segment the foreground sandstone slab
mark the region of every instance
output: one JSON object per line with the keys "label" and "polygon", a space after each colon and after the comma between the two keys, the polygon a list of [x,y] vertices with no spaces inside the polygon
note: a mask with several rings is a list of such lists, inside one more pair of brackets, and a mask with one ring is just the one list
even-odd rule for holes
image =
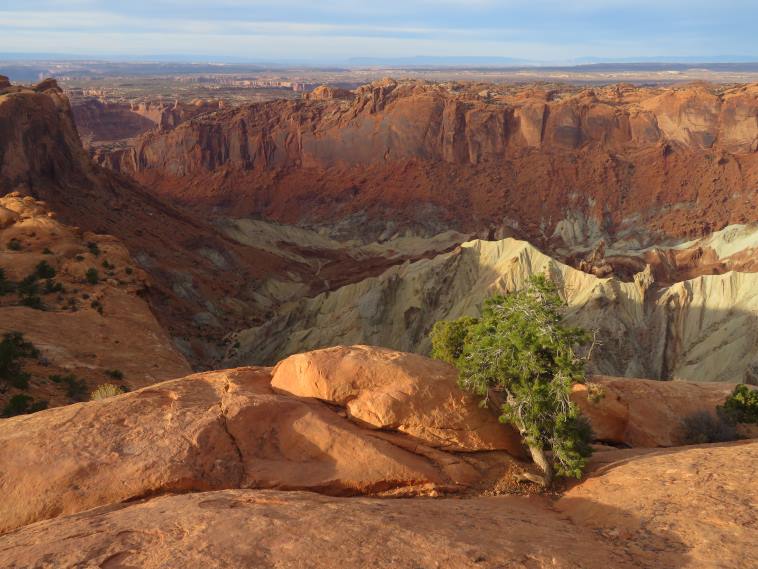
{"label": "foreground sandstone slab", "polygon": [[754,470],[758,462],[758,439],[752,441],[678,448],[652,452],[620,451],[619,461],[613,461],[597,470],[586,480],[568,492],[557,504],[558,509],[568,515],[577,524],[594,528],[602,534],[607,544],[627,551],[641,566],[662,567],[689,567],[701,569],[742,569],[756,566],[755,545],[758,538],[758,483]]}
{"label": "foreground sandstone slab", "polygon": [[124,504],[117,504],[34,524],[0,536],[0,566],[11,568],[136,567],[145,568],[298,567],[321,568],[459,568],[710,569],[743,569],[754,566],[754,546],[758,533],[754,468],[758,456],[758,441],[651,451],[610,451],[602,454],[609,463],[554,503],[542,497],[416,498],[397,500],[331,497],[309,493],[249,490],[226,490],[155,497]]}
{"label": "foreground sandstone slab", "polygon": [[[0,421],[0,533],[39,520],[160,493],[236,488],[308,489],[334,495],[414,495],[442,492],[456,492],[479,483],[495,469],[502,475],[513,461],[505,452],[457,454],[435,449],[403,433],[363,428],[320,401],[273,393],[270,384],[270,370],[261,367],[200,374],[155,385],[106,400],[83,403]],[[474,438],[463,434],[462,440]]]}
{"label": "foreground sandstone slab", "polygon": [[134,504],[109,506],[52,521],[37,523],[0,538],[0,565],[7,568],[138,567],[142,569],[247,567],[370,568],[489,568],[502,567],[559,568],[592,567],[621,569],[635,567],[621,551],[615,551],[593,532],[561,519],[538,503],[512,497],[460,500],[444,499],[378,500],[354,498],[332,498],[308,493],[240,490],[223,491],[160,497]]}

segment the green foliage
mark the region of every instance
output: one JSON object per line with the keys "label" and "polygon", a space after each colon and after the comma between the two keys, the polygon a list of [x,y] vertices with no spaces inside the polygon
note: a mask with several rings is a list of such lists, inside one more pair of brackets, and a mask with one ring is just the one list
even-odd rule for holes
{"label": "green foliage", "polygon": [[48,405],[47,401],[42,401],[34,402],[33,398],[24,394],[19,394],[14,396],[9,400],[8,404],[4,407],[0,416],[5,418],[19,415],[32,413],[46,409]]}
{"label": "green foliage", "polygon": [[3,268],[0,268],[0,296],[3,296],[13,291],[13,286],[11,282],[6,278],[5,271]]}
{"label": "green foliage", "polygon": [[56,282],[52,279],[47,279],[44,286],[43,291],[44,294],[49,294],[61,292],[65,290],[62,284],[58,282]]}
{"label": "green foliage", "polygon": [[119,386],[112,384],[106,383],[98,386],[91,394],[90,399],[94,401],[95,400],[99,400],[123,394],[125,391]]}
{"label": "green foliage", "polygon": [[7,247],[9,250],[14,251],[19,251],[22,249],[22,245],[20,241],[17,239],[13,238],[8,242]]}
{"label": "green foliage", "polygon": [[87,244],[88,250],[89,248],[90,253],[97,257],[98,256],[99,256],[101,251],[100,250],[96,242],[88,242]]}
{"label": "green foliage", "polygon": [[61,384],[65,387],[67,396],[73,401],[84,401],[87,397],[87,386],[84,380],[79,379],[74,374],[70,373],[65,375],[50,375],[49,379],[55,383]]}
{"label": "green foliage", "polygon": [[115,269],[115,265],[111,264],[107,259],[102,262],[102,267],[108,271]]}
{"label": "green foliage", "polygon": [[87,270],[85,274],[86,281],[90,284],[94,285],[99,282],[99,274],[97,270],[93,267]]}
{"label": "green foliage", "polygon": [[552,462],[546,465],[546,482],[550,482],[553,468],[559,475],[579,477],[591,452],[591,430],[570,398],[572,384],[584,381],[586,360],[577,354],[577,350],[588,343],[590,338],[586,331],[562,325],[564,304],[557,292],[556,286],[543,276],[534,276],[524,290],[504,296],[497,295],[485,301],[480,319],[464,318],[445,323],[437,323],[432,332],[433,356],[455,364],[459,371],[459,383],[462,388],[483,397],[485,404],[490,398],[503,399],[500,420],[515,425],[536,461],[546,462],[544,451],[552,449]]}
{"label": "green foliage", "polygon": [[36,295],[29,295],[21,297],[21,304],[28,307],[38,310],[44,310],[45,308],[41,298]]}
{"label": "green foliage", "polygon": [[17,285],[16,290],[19,296],[22,305],[41,310],[45,308],[39,295],[39,287],[37,273],[35,272],[27,276]]}
{"label": "green foliage", "polygon": [[30,342],[26,341],[20,332],[10,332],[3,335],[3,339],[0,343],[0,381],[4,382],[13,387],[21,389],[26,389],[30,378],[29,374],[22,371],[20,360],[26,358],[34,358],[39,355],[38,351]]}
{"label": "green foliage", "polygon": [[435,323],[431,331],[432,350],[431,357],[453,364],[462,356],[466,338],[469,330],[478,320],[472,317],[463,317],[452,321],[439,321]]}
{"label": "green foliage", "polygon": [[56,273],[55,269],[46,261],[42,261],[36,265],[34,275],[39,279],[51,279],[55,277]]}
{"label": "green foliage", "polygon": [[723,442],[737,440],[739,437],[736,431],[735,424],[727,417],[721,413],[714,415],[706,411],[697,411],[685,417],[682,422],[682,436],[684,444],[699,444]]}
{"label": "green foliage", "polygon": [[595,383],[590,383],[586,383],[587,391],[587,397],[590,402],[594,404],[598,404],[606,395],[605,389],[602,385]]}
{"label": "green foliage", "polygon": [[723,406],[719,407],[719,412],[726,416],[732,421],[736,423],[758,423],[758,390],[750,389],[746,384],[741,384],[736,386],[733,392],[727,399]]}
{"label": "green foliage", "polygon": [[87,394],[87,387],[85,381],[70,375],[66,382],[66,395],[73,401],[82,401],[86,400]]}
{"label": "green foliage", "polygon": [[16,288],[17,291],[20,296],[33,296],[39,294],[39,289],[38,280],[36,274],[32,273],[19,282]]}
{"label": "green foliage", "polygon": [[123,372],[117,369],[112,369],[104,371],[106,372],[104,373],[109,377],[115,380],[123,380],[124,376]]}

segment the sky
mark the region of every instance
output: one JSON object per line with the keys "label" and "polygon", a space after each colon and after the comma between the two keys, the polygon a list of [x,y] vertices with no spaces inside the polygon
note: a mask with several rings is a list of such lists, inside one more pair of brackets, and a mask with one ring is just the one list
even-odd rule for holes
{"label": "sky", "polygon": [[72,54],[103,58],[118,56],[186,56],[201,59],[231,57],[249,61],[339,63],[355,58],[462,57],[498,57],[539,62],[572,62],[584,57],[605,60],[663,57],[668,59],[727,56],[758,57],[758,0],[309,0],[119,0],[0,0],[0,52]]}

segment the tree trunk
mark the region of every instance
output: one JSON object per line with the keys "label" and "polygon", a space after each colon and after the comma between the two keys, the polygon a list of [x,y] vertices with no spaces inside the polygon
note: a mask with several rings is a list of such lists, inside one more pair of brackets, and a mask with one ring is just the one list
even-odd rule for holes
{"label": "tree trunk", "polygon": [[553,482],[554,476],[553,468],[546,455],[544,449],[533,446],[528,446],[529,450],[533,460],[538,467],[544,472],[544,478],[543,485],[547,488],[551,487]]}
{"label": "tree trunk", "polygon": [[[545,453],[544,449],[532,446],[528,446],[533,461],[544,473],[542,477],[526,472],[522,474],[523,479],[537,483],[547,488],[551,487],[554,479],[554,473],[553,468]],[[489,388],[487,399],[488,407],[499,415],[502,413],[502,408],[504,404],[509,403],[506,393]],[[516,426],[519,430],[523,441],[525,441],[525,429],[523,425],[517,424]]]}

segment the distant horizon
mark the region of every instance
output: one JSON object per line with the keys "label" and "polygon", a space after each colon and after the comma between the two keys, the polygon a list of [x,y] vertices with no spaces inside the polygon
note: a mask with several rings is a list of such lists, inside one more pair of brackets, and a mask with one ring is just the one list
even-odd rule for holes
{"label": "distant horizon", "polygon": [[216,0],[213,4],[196,0],[132,0],[128,3],[112,0],[6,0],[0,8],[0,33],[5,51],[26,54],[67,54],[71,58],[181,60],[256,62],[317,65],[344,64],[354,60],[456,59],[496,59],[521,64],[575,64],[585,62],[645,62],[653,60],[671,62],[758,61],[758,44],[753,27],[758,18],[758,4],[752,0],[593,0],[386,0],[378,4],[339,0],[316,3],[302,0]]}
{"label": "distant horizon", "polygon": [[223,66],[239,65],[285,67],[294,65],[305,67],[336,66],[346,68],[408,66],[455,67],[465,68],[472,65],[495,68],[587,67],[607,65],[630,66],[686,66],[702,64],[715,66],[726,65],[758,64],[758,56],[738,55],[708,56],[657,56],[618,58],[598,58],[587,56],[566,60],[522,60],[515,58],[482,55],[456,56],[413,55],[402,57],[383,57],[355,56],[343,59],[309,60],[304,58],[280,59],[260,59],[229,56],[178,54],[117,54],[105,55],[101,54],[73,53],[58,54],[46,52],[0,52],[0,62],[81,62],[127,64],[140,64],[216,65]]}

